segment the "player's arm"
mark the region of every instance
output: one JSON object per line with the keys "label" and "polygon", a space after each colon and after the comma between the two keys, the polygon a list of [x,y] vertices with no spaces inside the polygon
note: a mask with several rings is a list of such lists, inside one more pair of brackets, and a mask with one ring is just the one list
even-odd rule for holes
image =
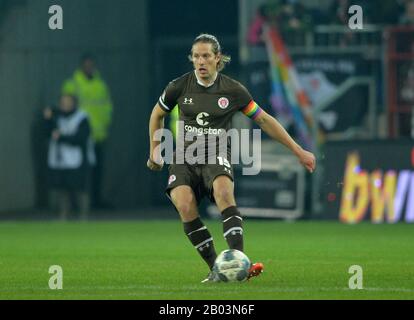
{"label": "player's arm", "polygon": [[312,153],[305,150],[292,139],[292,138],[279,122],[273,117],[264,111],[265,110],[260,109],[260,111],[254,120],[260,127],[263,131],[267,133],[271,138],[281,143],[291,150],[293,154],[295,154],[301,163],[306,169],[312,173],[316,167],[316,162],[315,157]]}
{"label": "player's arm", "polygon": [[162,109],[158,102],[153,109],[150,117],[149,126],[150,148],[150,152],[148,162],[147,160],[147,165],[149,169],[158,171],[162,169],[164,162],[160,154],[156,152],[157,148],[161,141],[154,141],[154,135],[157,130],[164,128],[164,119],[168,113]]}

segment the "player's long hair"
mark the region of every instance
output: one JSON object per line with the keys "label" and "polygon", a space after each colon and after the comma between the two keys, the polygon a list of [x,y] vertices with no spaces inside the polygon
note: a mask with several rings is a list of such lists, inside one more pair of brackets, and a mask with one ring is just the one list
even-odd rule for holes
{"label": "player's long hair", "polygon": [[[212,50],[215,55],[220,54],[221,58],[217,65],[217,69],[219,72],[223,70],[225,68],[226,64],[230,63],[231,59],[231,57],[222,53],[221,46],[219,42],[215,36],[208,34],[199,34],[201,35],[197,36],[193,42],[192,46],[193,46],[197,43],[208,43],[212,44]],[[193,61],[192,56],[192,52],[188,57],[191,63]]]}

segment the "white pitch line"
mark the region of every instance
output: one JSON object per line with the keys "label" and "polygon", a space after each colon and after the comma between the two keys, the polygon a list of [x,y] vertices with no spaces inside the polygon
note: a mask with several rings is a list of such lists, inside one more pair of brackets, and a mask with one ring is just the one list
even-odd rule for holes
{"label": "white pitch line", "polygon": [[[161,294],[184,293],[191,292],[206,293],[210,290],[215,292],[220,284],[217,286],[210,286],[203,288],[197,288],[190,286],[174,289],[166,289],[160,286],[153,286],[149,285],[139,286],[87,286],[63,288],[62,291],[54,291],[44,287],[40,288],[26,287],[18,288],[10,290],[4,289],[0,289],[0,295],[11,293],[18,293],[30,295],[35,295],[41,293],[60,293],[81,294],[82,291],[105,291],[110,290],[121,291],[120,294],[124,291],[134,290],[139,291],[146,291],[148,292],[136,293],[128,293],[132,295],[147,295],[151,296],[153,294],[150,290],[158,291],[154,295]],[[318,288],[312,287],[264,288],[263,289],[255,288],[250,288],[246,292],[239,286],[232,288],[220,288],[220,293],[224,294],[237,292],[242,294],[247,293],[278,293],[301,292],[332,292],[337,291],[362,292],[366,291],[377,292],[395,292],[414,293],[414,288],[389,288],[367,287],[360,290],[354,290],[344,287],[322,287]],[[86,294],[90,296],[94,294]],[[23,292],[25,291],[32,291],[30,292]],[[95,293],[100,295],[102,293]]]}

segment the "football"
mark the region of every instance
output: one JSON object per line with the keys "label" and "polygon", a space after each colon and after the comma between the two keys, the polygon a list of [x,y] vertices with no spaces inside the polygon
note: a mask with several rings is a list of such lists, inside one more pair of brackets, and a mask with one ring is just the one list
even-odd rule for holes
{"label": "football", "polygon": [[226,282],[233,282],[242,281],[246,280],[249,274],[249,268],[251,267],[251,263],[248,257],[242,252],[238,250],[233,249],[229,249],[221,252],[216,259],[213,269],[218,275],[221,281]]}

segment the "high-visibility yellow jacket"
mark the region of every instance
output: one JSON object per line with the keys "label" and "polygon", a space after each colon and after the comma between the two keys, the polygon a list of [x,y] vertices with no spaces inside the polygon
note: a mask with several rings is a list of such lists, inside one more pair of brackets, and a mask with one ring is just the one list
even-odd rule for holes
{"label": "high-visibility yellow jacket", "polygon": [[97,71],[92,79],[88,79],[84,73],[79,69],[74,72],[73,77],[65,81],[62,87],[62,94],[72,94],[77,96],[79,100],[79,108],[88,114],[93,138],[97,142],[102,142],[107,138],[112,116],[112,110],[113,108],[109,90],[106,84]]}
{"label": "high-visibility yellow jacket", "polygon": [[176,126],[177,122],[179,119],[179,107],[177,104],[170,113],[170,118],[169,125],[170,129],[173,134],[174,139],[176,139],[176,134],[177,134],[176,130]]}

